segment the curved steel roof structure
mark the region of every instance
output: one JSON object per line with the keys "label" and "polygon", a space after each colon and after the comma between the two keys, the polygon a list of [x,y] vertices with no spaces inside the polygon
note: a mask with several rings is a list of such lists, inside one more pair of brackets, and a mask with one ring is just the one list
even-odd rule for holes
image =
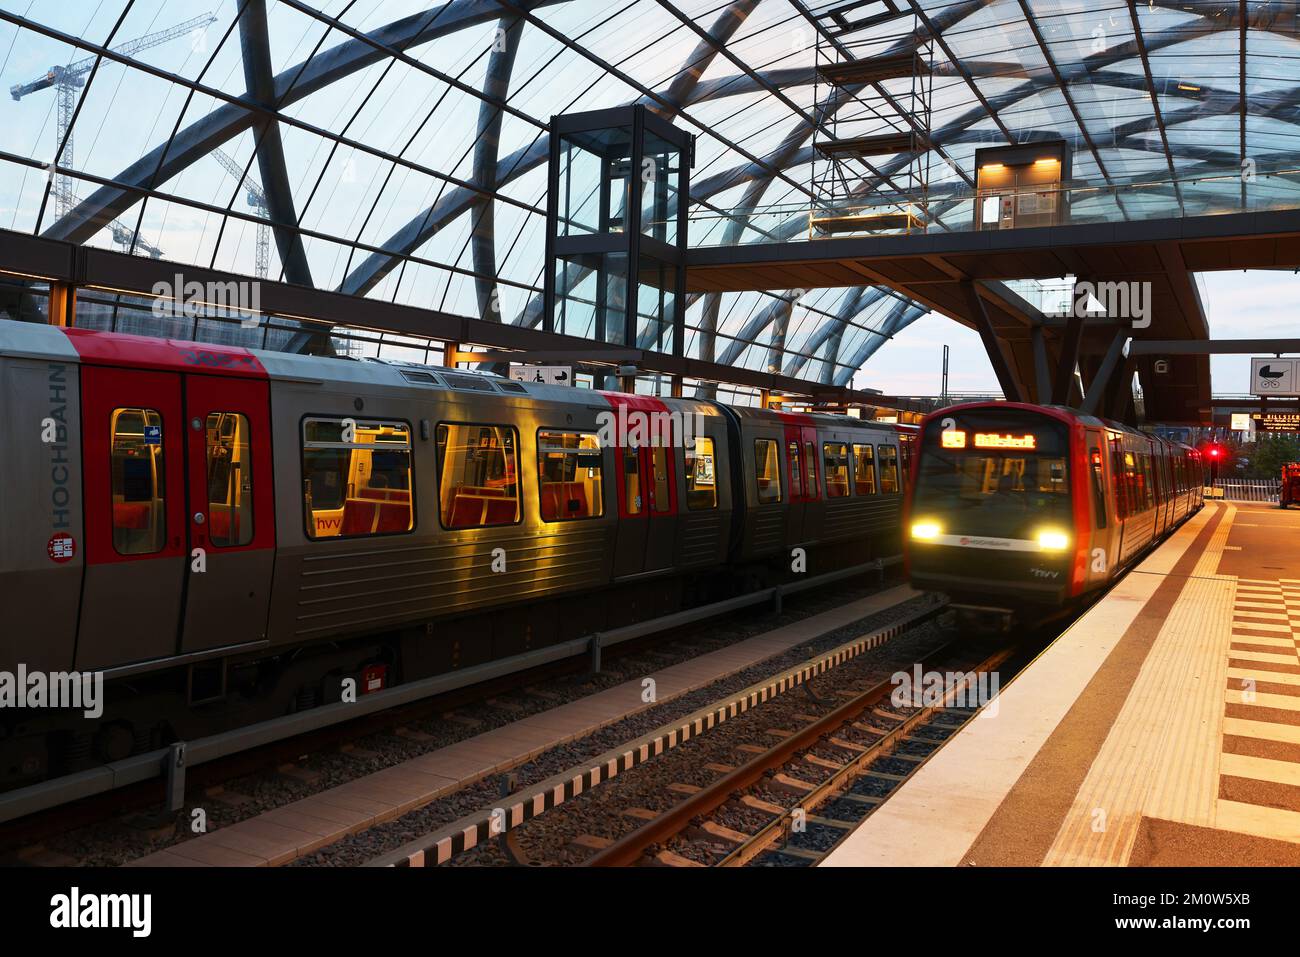
{"label": "curved steel roof structure", "polygon": [[[0,226],[96,246],[123,242],[139,254],[254,275],[260,228],[274,237],[262,249],[269,278],[532,326],[540,319],[549,117],[559,113],[641,101],[698,137],[691,203],[706,211],[812,202],[813,129],[846,105],[814,83],[816,47],[841,43],[853,57],[884,56],[926,41],[934,78],[929,126],[931,189],[969,189],[977,146],[1065,139],[1073,151],[1073,182],[1115,186],[1288,161],[1300,145],[1300,21],[1295,3],[1276,0],[645,0],[456,0],[436,5],[410,0],[99,0],[95,5],[33,0],[0,11],[0,70],[13,88],[0,160]],[[685,349],[731,364],[843,385],[893,335],[926,310],[888,290],[866,287],[698,295],[688,305]],[[918,157],[909,154],[875,159],[861,191],[888,190]],[[1179,201],[1176,185],[1116,206],[1116,216],[1138,219]],[[883,127],[909,128],[911,116],[882,115]],[[891,103],[890,79],[876,91]]]}

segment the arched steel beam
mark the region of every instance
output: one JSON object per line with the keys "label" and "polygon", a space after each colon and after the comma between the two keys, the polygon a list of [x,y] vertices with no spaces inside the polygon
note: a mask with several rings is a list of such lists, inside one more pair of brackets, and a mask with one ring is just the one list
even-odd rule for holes
{"label": "arched steel beam", "polygon": [[[841,367],[835,376],[835,385],[843,386],[851,381],[853,373],[862,367],[867,360],[887,340],[881,336],[867,338]],[[891,337],[926,313],[927,309],[910,302],[899,302],[883,322],[881,331]]]}
{"label": "arched steel beam", "polygon": [[[257,156],[263,192],[285,278],[290,282],[308,286],[313,286],[310,268],[300,234],[294,229],[298,224],[285,159],[279,124],[273,119],[258,119]],[[265,0],[246,0],[239,22],[240,42],[244,75],[249,97],[264,107],[276,109],[275,79],[272,75]]]}
{"label": "arched steel beam", "polygon": [[[126,168],[114,179],[125,186],[143,187],[152,181],[164,183],[236,135],[254,125],[259,112],[226,102]],[[391,54],[361,40],[351,39],[284,70],[274,77],[274,99],[281,110],[345,77],[387,58]],[[502,11],[496,0],[451,0],[433,23],[426,12],[409,15],[366,34],[382,47],[403,50],[461,30],[499,19]],[[95,191],[65,218],[52,225],[44,235],[76,243],[85,242],[138,199],[136,192],[108,185]],[[524,0],[529,8],[555,4],[564,0]]]}
{"label": "arched steel beam", "polygon": [[[496,279],[497,271],[495,241],[494,195],[480,195],[475,198],[475,211],[472,216],[471,249],[480,317],[493,321],[501,321],[500,302]],[[521,20],[512,16],[505,16],[499,21],[484,81],[484,92],[494,99],[505,101],[508,97],[511,76],[522,33]],[[480,105],[474,155],[473,178],[477,185],[494,194],[497,187],[499,139],[504,113],[489,100],[483,100]]]}

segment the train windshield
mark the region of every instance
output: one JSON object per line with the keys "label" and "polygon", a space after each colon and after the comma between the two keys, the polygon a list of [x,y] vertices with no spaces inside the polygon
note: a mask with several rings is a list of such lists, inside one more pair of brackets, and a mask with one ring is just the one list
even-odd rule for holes
{"label": "train windshield", "polygon": [[1038,540],[1045,532],[1066,534],[1071,525],[1068,473],[1068,429],[1062,422],[1013,410],[976,410],[939,417],[926,425],[912,510],[914,538],[918,522],[923,532],[944,541],[949,536],[976,536],[1014,540]]}

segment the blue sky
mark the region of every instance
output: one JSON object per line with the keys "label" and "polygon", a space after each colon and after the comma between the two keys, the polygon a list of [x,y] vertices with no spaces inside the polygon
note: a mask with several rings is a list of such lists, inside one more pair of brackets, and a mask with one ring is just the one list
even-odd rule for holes
{"label": "blue sky", "polygon": [[[940,393],[943,344],[950,345],[949,388],[951,392],[997,392],[996,380],[977,333],[933,312],[923,317],[886,344],[854,378],[858,386],[880,389],[887,394],[928,395]],[[1289,271],[1238,271],[1201,274],[1202,297],[1213,338],[1300,338],[1300,277]],[[1212,387],[1215,394],[1240,394],[1249,391],[1249,356],[1214,356],[1211,360]]]}

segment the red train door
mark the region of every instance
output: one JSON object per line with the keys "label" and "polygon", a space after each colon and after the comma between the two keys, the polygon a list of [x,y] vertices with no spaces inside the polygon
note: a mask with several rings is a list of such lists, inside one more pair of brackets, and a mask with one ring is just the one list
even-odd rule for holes
{"label": "red train door", "polygon": [[185,508],[184,424],[179,373],[82,366],[85,541],[86,564],[76,656],[77,670],[95,669],[167,656],[175,653],[187,558]]}
{"label": "red train door", "polygon": [[606,396],[619,420],[616,432],[616,480],[618,484],[619,523],[616,542],[614,576],[618,578],[671,567],[674,556],[677,508],[676,467],[677,449],[670,444],[673,440],[671,427],[655,415],[666,414],[666,407],[657,399],[644,396],[613,394]]}
{"label": "red train door", "polygon": [[268,393],[266,381],[89,366],[82,369],[86,544],[86,573],[76,659],[78,669],[102,668],[261,639],[265,632],[274,544]]}
{"label": "red train door", "polygon": [[185,376],[186,450],[188,473],[187,523],[189,548],[181,652],[190,652],[260,640],[265,637],[275,546],[268,384],[265,380],[201,375]]}

